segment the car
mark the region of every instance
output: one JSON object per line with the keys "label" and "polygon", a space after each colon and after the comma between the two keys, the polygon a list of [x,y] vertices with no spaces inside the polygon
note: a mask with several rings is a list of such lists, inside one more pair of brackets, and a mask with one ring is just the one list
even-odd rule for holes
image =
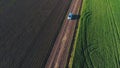
{"label": "car", "polygon": [[70,12],[68,15],[68,18],[66,19],[71,20],[75,20],[80,18],[80,15],[76,15]]}

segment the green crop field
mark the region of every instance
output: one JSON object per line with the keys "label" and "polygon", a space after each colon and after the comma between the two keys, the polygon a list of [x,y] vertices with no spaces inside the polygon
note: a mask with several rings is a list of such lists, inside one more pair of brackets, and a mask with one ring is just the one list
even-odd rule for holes
{"label": "green crop field", "polygon": [[81,14],[81,18],[79,23],[78,28],[77,36],[75,41],[74,48],[71,59],[73,59],[70,61],[71,67],[72,68],[120,68],[120,0],[83,0],[82,10],[80,14]]}

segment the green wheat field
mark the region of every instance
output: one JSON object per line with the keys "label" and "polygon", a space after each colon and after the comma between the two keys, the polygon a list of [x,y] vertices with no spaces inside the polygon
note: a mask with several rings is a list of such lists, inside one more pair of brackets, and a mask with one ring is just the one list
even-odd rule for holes
{"label": "green wheat field", "polygon": [[73,59],[70,62],[70,67],[73,68],[120,68],[120,0],[83,0],[82,10],[80,14],[81,14],[81,17],[78,26],[77,33],[75,41],[74,48],[71,59]]}

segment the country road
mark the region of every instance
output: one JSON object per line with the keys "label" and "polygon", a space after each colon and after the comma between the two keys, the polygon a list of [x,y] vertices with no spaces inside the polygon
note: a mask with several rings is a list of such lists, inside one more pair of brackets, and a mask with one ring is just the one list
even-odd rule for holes
{"label": "country road", "polygon": [[62,23],[68,8],[70,3],[70,0],[0,0],[0,68],[44,68],[46,61],[55,41],[57,35],[62,25]]}
{"label": "country road", "polygon": [[[66,15],[66,19],[65,19],[63,24],[62,27],[62,28],[58,36],[56,41],[55,42],[54,46],[47,62],[46,67],[47,68],[65,68],[67,63],[67,59],[69,54],[69,50],[73,39],[74,31],[76,26],[77,20],[68,20]],[[79,14],[79,12],[81,9],[82,0],[72,0],[71,6],[70,7],[68,13],[72,12],[74,14]]]}

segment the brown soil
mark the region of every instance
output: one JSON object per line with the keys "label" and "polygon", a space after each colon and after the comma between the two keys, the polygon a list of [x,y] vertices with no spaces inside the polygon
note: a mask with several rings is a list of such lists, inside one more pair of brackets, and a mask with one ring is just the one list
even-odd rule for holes
{"label": "brown soil", "polygon": [[1,0],[0,3],[1,3],[0,8],[0,68],[43,68],[46,61],[50,51],[52,49],[54,41],[60,28],[61,28],[62,22],[66,13],[68,6],[70,2],[69,0],[15,0],[6,0],[8,1]]}

